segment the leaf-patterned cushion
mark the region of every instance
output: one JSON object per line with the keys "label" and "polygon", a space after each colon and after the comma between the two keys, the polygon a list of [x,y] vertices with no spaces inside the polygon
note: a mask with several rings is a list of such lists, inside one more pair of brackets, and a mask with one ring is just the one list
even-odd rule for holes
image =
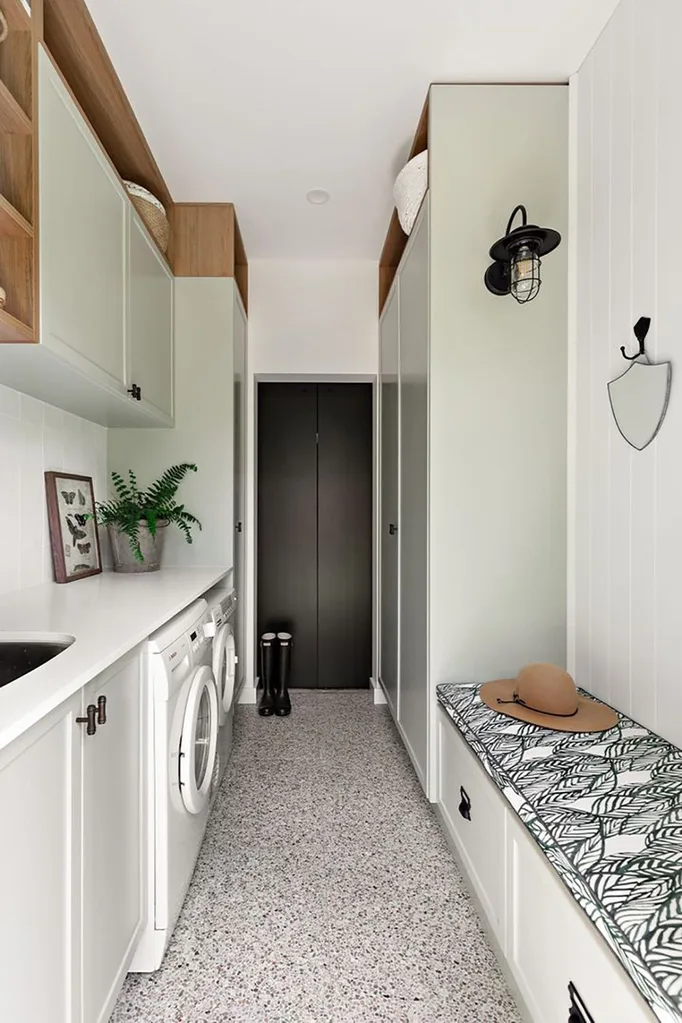
{"label": "leaf-patterned cushion", "polygon": [[614,951],[660,1021],[682,1020],[682,751],[622,714],[616,727],[606,732],[574,734],[543,729],[494,712],[479,699],[479,684],[444,684],[437,687],[438,700],[573,895]]}

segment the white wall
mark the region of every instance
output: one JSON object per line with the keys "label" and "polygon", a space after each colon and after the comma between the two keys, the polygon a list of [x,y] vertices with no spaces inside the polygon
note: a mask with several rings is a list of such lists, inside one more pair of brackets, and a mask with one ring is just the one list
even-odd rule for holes
{"label": "white wall", "polygon": [[105,498],[107,489],[106,429],[0,385],[0,479],[2,483],[0,506],[0,534],[2,541],[0,560],[0,594],[53,580],[43,472],[51,470],[66,471],[93,477],[96,500]]}
{"label": "white wall", "polygon": [[378,362],[378,271],[376,262],[341,260],[292,261],[259,260],[249,264],[250,275],[249,316],[250,372],[254,374],[376,374]]}
{"label": "white wall", "polygon": [[[682,379],[677,373],[682,360],[682,307],[679,271],[680,178],[682,163],[682,121],[679,108],[679,47],[682,36],[682,6],[678,0],[624,0],[571,85],[574,105],[573,138],[576,316],[570,403],[574,432],[572,565],[573,575],[569,641],[576,681],[675,742],[682,745],[682,643],[680,639],[680,589],[682,577]],[[634,451],[620,436],[610,415],[606,383],[627,368],[618,350],[623,343],[632,352],[632,326],[642,314],[653,317],[647,345],[652,360],[673,359],[673,386],[667,418],[657,439],[643,452]]]}
{"label": "white wall", "polygon": [[247,462],[246,576],[250,583],[246,619],[247,653],[244,699],[252,699],[256,668],[254,653],[255,625],[255,379],[259,376],[281,375],[298,376],[354,375],[375,376],[378,366],[378,262],[362,260],[256,260],[249,263],[248,413]]}

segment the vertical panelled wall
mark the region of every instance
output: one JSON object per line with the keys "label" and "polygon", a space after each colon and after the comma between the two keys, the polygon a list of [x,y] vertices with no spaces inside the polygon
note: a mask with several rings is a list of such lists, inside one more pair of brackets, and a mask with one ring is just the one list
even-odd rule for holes
{"label": "vertical panelled wall", "polygon": [[[682,123],[678,97],[682,6],[678,0],[623,0],[594,49],[572,82],[574,271],[576,320],[572,338],[570,424],[574,438],[570,553],[572,584],[569,599],[569,658],[578,682],[675,742],[682,745],[682,630],[680,624],[682,565],[682,295],[679,272]],[[625,371],[620,345],[633,352],[632,326],[641,315],[653,318],[647,345],[651,360],[673,360],[673,385],[667,418],[657,439],[640,453],[622,439],[610,414],[606,382]]]}

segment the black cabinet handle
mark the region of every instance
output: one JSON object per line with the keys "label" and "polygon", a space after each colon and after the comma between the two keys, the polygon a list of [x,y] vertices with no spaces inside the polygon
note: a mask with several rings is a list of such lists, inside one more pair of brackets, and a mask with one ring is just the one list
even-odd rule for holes
{"label": "black cabinet handle", "polygon": [[390,524],[389,525],[389,534],[392,536],[397,534],[398,530],[398,526],[392,523]]}
{"label": "black cabinet handle", "polygon": [[98,697],[97,706],[97,723],[104,726],[107,722],[107,715],[106,711],[107,701],[107,697],[103,695]]}
{"label": "black cabinet handle", "polygon": [[459,812],[462,817],[467,820],[471,820],[471,800],[463,787],[460,787],[461,801],[459,807]]}
{"label": "black cabinet handle", "polygon": [[243,530],[243,526],[242,522],[238,522],[236,526],[236,531],[241,534]]}
{"label": "black cabinet handle", "polygon": [[133,383],[128,392],[134,400],[140,401],[142,397],[141,387]]}
{"label": "black cabinet handle", "polygon": [[77,717],[76,722],[80,724],[86,724],[86,733],[89,737],[95,735],[97,728],[96,720],[97,708],[94,704],[90,704],[86,709],[86,717]]}

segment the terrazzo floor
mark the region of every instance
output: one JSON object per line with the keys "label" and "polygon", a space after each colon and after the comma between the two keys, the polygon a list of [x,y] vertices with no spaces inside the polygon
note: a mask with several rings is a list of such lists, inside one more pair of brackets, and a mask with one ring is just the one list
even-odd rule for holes
{"label": "terrazzo floor", "polygon": [[373,1021],[405,1023],[522,1023],[432,810],[423,795],[386,707],[373,707],[368,692],[294,692],[294,712],[289,719],[260,719],[252,706],[237,708],[234,751],[214,808],[192,885],[162,968],[154,975],[129,976],[112,1019],[113,1023],[358,1023]]}

